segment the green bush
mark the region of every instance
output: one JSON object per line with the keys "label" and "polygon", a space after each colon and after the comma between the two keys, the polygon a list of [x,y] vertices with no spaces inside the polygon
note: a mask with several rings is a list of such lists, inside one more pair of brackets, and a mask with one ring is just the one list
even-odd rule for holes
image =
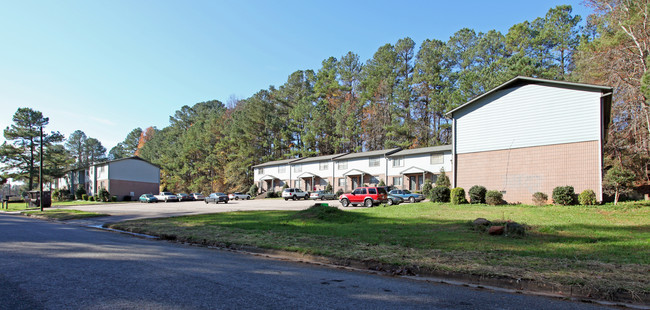
{"label": "green bush", "polygon": [[339,188],[336,193],[338,199],[338,196],[342,195],[344,193],[343,189]]}
{"label": "green bush", "polygon": [[104,188],[102,186],[99,191],[97,197],[97,201],[107,202],[110,201],[111,197],[110,193]]}
{"label": "green bush", "polygon": [[95,201],[95,196],[91,196],[87,197],[90,198],[87,200],[91,201]]}
{"label": "green bush", "polygon": [[486,203],[490,205],[500,205],[504,203],[503,199],[503,195],[500,191],[492,190],[491,190],[486,192]]}
{"label": "green bush", "polygon": [[578,200],[581,205],[596,205],[598,202],[596,198],[596,195],[594,191],[590,189],[585,189],[587,190],[582,191],[578,197]]}
{"label": "green bush", "polygon": [[475,204],[485,203],[485,198],[487,190],[484,186],[477,185],[473,185],[470,189],[468,193],[470,198],[470,203]]}
{"label": "green bush", "polygon": [[250,190],[249,188],[248,194],[252,196],[256,196],[258,191],[258,186],[256,184],[252,184],[254,185],[251,185]]}
{"label": "green bush", "polygon": [[88,201],[89,200],[89,196],[88,195],[84,193],[84,194],[81,195],[81,199],[85,201]]}
{"label": "green bush", "polygon": [[540,192],[537,192],[533,194],[533,203],[538,206],[541,206],[546,204],[548,200],[548,195],[544,193]]}
{"label": "green bush", "polygon": [[464,188],[459,187],[453,188],[450,193],[451,204],[462,204],[467,203],[467,200],[466,200]]}
{"label": "green bush", "polygon": [[111,201],[113,202],[117,202],[117,196],[111,196]]}
{"label": "green bush", "polygon": [[284,185],[282,187],[283,190],[289,187],[287,183],[284,183]]}
{"label": "green bush", "polygon": [[123,197],[123,201],[131,201],[131,197],[130,195],[126,195]]}
{"label": "green bush", "polygon": [[329,183],[328,183],[325,189],[325,191],[331,193],[333,190],[332,185]]}
{"label": "green bush", "polygon": [[381,179],[377,186],[386,186],[386,185],[383,179]]}
{"label": "green bush", "polygon": [[575,195],[574,188],[571,186],[558,186],[553,189],[552,197],[555,204],[564,205],[571,205],[575,203]]}
{"label": "green bush", "polygon": [[433,188],[431,180],[426,180],[422,188],[422,193],[426,198],[430,198],[432,191]]}
{"label": "green bush", "polygon": [[440,171],[441,172],[437,179],[435,183],[436,187],[445,187],[449,188],[451,185],[450,181],[446,174],[443,167]]}
{"label": "green bush", "polygon": [[449,202],[450,200],[450,190],[448,187],[442,186],[437,186],[433,188],[431,196],[431,201],[434,202]]}
{"label": "green bush", "polygon": [[279,196],[275,193],[277,192],[270,191],[268,192],[267,193],[266,198],[276,198]]}
{"label": "green bush", "polygon": [[87,194],[86,190],[82,187],[84,186],[79,185],[75,191],[76,200],[77,199],[81,199],[86,200],[88,199],[84,199],[83,196],[85,194]]}

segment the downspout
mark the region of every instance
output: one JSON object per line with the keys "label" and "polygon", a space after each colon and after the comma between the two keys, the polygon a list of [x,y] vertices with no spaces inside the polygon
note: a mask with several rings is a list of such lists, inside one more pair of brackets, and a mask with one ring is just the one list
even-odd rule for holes
{"label": "downspout", "polygon": [[[457,144],[456,137],[456,120],[453,116],[453,113],[452,116],[452,171],[453,169],[452,176],[452,180],[453,188],[454,188],[458,187],[457,182],[457,175],[458,165],[456,145]],[[443,160],[443,165],[444,165],[444,161]],[[444,159],[444,154],[443,157]]]}

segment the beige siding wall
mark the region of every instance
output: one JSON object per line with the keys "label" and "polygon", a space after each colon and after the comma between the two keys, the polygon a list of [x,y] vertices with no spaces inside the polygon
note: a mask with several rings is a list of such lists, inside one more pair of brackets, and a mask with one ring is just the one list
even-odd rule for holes
{"label": "beige siding wall", "polygon": [[474,185],[483,185],[489,190],[506,191],[503,198],[510,203],[518,202],[527,203],[532,203],[532,194],[539,191],[548,195],[550,204],[553,187],[571,185],[577,194],[586,189],[592,189],[601,198],[600,176],[601,170],[599,162],[600,147],[597,141],[583,142],[493,151],[459,154],[457,170],[457,186],[464,188],[466,192]]}
{"label": "beige siding wall", "polygon": [[134,181],[110,180],[110,186],[109,191],[111,195],[117,196],[118,200],[123,200],[125,196],[130,195],[130,191],[134,193],[133,199],[137,199],[141,195],[146,193],[159,194],[159,184],[157,183],[140,182]]}

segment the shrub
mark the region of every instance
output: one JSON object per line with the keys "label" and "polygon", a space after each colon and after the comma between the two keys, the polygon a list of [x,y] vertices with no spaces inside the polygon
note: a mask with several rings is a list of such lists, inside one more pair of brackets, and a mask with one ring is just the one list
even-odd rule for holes
{"label": "shrub", "polygon": [[123,197],[123,201],[131,201],[131,196],[129,195],[127,195]]}
{"label": "shrub", "polygon": [[343,194],[344,193],[343,189],[339,188],[336,193],[337,196],[339,196]]}
{"label": "shrub", "polygon": [[544,193],[540,192],[537,192],[533,194],[533,203],[538,206],[541,206],[546,204],[548,200],[548,195]]}
{"label": "shrub", "polygon": [[289,187],[287,183],[284,183],[284,185],[282,187],[283,190]]}
{"label": "shrub", "polygon": [[110,201],[110,194],[106,189],[102,187],[99,191],[97,197],[97,201],[107,202]]}
{"label": "shrub", "polygon": [[596,205],[598,202],[596,198],[596,195],[594,191],[590,189],[585,189],[587,190],[582,191],[578,197],[578,200],[581,205]]}
{"label": "shrub", "polygon": [[449,202],[450,200],[450,191],[448,187],[442,186],[437,186],[433,188],[431,196],[431,201],[436,202]]}
{"label": "shrub", "polygon": [[433,188],[432,183],[430,180],[426,180],[422,188],[422,193],[425,197],[429,198],[431,195],[432,190]]}
{"label": "shrub", "polygon": [[477,185],[473,185],[470,189],[468,193],[470,198],[470,202],[473,204],[485,203],[485,198],[487,190],[484,186]]}
{"label": "shrub", "polygon": [[450,193],[451,204],[462,204],[467,203],[467,200],[466,200],[464,188],[459,187],[453,188]]}
{"label": "shrub", "polygon": [[325,189],[326,192],[332,192],[333,190],[332,185],[329,183],[328,183]]}
{"label": "shrub", "polygon": [[91,201],[95,201],[95,196],[91,196],[87,197],[90,198],[87,200]]}
{"label": "shrub", "polygon": [[503,198],[503,194],[500,192],[495,190],[491,190],[486,192],[486,203],[490,205],[499,205],[504,203]]}
{"label": "shrub", "polygon": [[111,201],[113,202],[117,202],[117,196],[111,196]]}
{"label": "shrub", "polygon": [[86,200],[88,199],[84,199],[83,196],[83,195],[88,193],[86,191],[80,184],[75,191],[76,200],[77,199],[81,199]]}
{"label": "shrub", "polygon": [[440,172],[441,172],[437,179],[435,183],[436,187],[445,187],[449,188],[451,185],[449,178],[446,175],[444,168],[441,168]]}
{"label": "shrub", "polygon": [[381,179],[377,186],[386,186],[386,185],[383,179]]}
{"label": "shrub", "polygon": [[248,194],[252,196],[256,196],[258,191],[258,188],[256,184],[252,184],[248,192]]}
{"label": "shrub", "polygon": [[81,199],[85,201],[88,201],[89,200],[89,196],[88,195],[84,193],[84,194],[81,195]]}
{"label": "shrub", "polygon": [[270,191],[268,192],[267,193],[266,198],[276,198],[278,197],[276,193],[277,192]]}
{"label": "shrub", "polygon": [[574,188],[571,186],[558,186],[553,189],[552,197],[554,202],[554,203],[562,205],[570,205],[574,204],[575,200],[575,195]]}

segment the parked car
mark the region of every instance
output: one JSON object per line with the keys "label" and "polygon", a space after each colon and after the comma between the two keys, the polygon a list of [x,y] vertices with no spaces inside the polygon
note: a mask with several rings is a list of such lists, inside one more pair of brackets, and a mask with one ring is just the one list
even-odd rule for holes
{"label": "parked car", "polygon": [[194,197],[192,198],[195,200],[203,200],[206,198],[200,193],[191,193],[193,194],[189,194]]}
{"label": "parked car", "polygon": [[297,188],[285,188],[282,193],[282,197],[285,201],[289,199],[298,200],[296,199],[301,199],[301,198],[306,200],[309,199],[309,193],[301,190]]}
{"label": "parked car", "polygon": [[193,196],[188,195],[188,194],[183,193],[179,193],[175,195],[177,196],[179,202],[182,201],[189,201],[194,200]]}
{"label": "parked car", "polygon": [[390,205],[397,205],[405,201],[401,198],[401,197],[389,194],[388,195],[387,200],[388,198],[387,204]]}
{"label": "parked car", "polygon": [[366,207],[371,207],[383,203],[387,203],[388,199],[388,194],[385,187],[360,187],[355,189],[352,193],[347,194],[343,194],[339,196],[339,200],[344,208],[350,205],[357,206],[358,204],[362,204]]}
{"label": "parked car", "polygon": [[207,204],[211,202],[215,203],[216,205],[219,201],[220,202],[228,203],[229,199],[227,195],[223,193],[211,193],[209,196],[204,199],[205,203]]}
{"label": "parked car", "polygon": [[412,193],[408,190],[406,190],[394,189],[389,192],[390,195],[398,196],[404,199],[404,200],[408,200],[411,203],[423,201],[425,199],[424,195],[420,194]]}
{"label": "parked car", "polygon": [[336,194],[333,193],[320,190],[318,191],[317,191],[310,193],[310,199],[316,200],[320,199],[321,200],[336,200],[337,198]]}
{"label": "parked car", "polygon": [[177,196],[170,192],[160,192],[160,194],[154,196],[160,201],[166,201],[164,202],[173,201],[178,201],[178,200]]}
{"label": "parked car", "polygon": [[144,194],[139,197],[139,202],[145,203],[149,203],[158,202],[158,199],[152,194]]}
{"label": "parked car", "polygon": [[243,200],[247,200],[251,199],[251,197],[250,195],[239,192],[235,192],[233,193],[228,195],[229,199],[234,200],[232,199],[237,200],[241,199]]}

